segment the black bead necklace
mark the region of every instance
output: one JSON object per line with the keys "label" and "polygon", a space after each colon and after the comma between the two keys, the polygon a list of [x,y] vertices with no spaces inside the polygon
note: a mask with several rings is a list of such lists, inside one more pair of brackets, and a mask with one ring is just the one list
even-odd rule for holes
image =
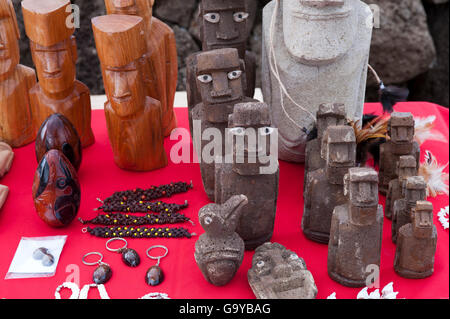
{"label": "black bead necklace", "polygon": [[130,201],[108,202],[109,203],[101,202],[104,204],[96,210],[101,210],[106,213],[113,212],[146,213],[150,212],[161,213],[165,212],[168,213],[175,213],[188,207],[188,203],[186,200],[184,204],[178,205],[180,204],[165,203],[161,201],[151,203],[142,201],[128,200]]}
{"label": "black bead necklace", "polygon": [[93,228],[87,227],[83,229],[83,233],[88,233],[96,237],[103,238],[116,238],[114,237],[123,238],[190,238],[197,235],[194,233],[190,233],[188,229],[184,228],[167,228],[145,227],[129,227],[99,227]]}
{"label": "black bead necklace", "polygon": [[127,226],[132,225],[136,226],[147,225],[152,225],[175,224],[189,222],[193,223],[189,218],[182,214],[178,213],[170,213],[164,212],[159,214],[147,214],[146,216],[140,217],[132,216],[127,214],[117,213],[112,214],[100,215],[91,220],[86,221],[80,218],[79,217],[79,221],[83,224],[101,225],[108,226]]}

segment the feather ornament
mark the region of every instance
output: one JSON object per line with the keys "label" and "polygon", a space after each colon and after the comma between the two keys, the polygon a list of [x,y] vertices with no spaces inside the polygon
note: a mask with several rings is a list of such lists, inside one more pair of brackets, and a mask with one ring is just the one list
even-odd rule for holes
{"label": "feather ornament", "polygon": [[436,116],[432,115],[424,118],[415,118],[415,139],[421,146],[425,141],[430,140],[448,142],[444,135],[438,131],[434,129],[435,124]]}
{"label": "feather ornament", "polygon": [[449,195],[449,187],[448,183],[449,179],[449,174],[444,172],[448,165],[440,166],[433,154],[429,151],[426,151],[425,158],[425,162],[420,165],[419,171],[419,175],[424,177],[427,184],[427,196],[435,197],[441,194]]}

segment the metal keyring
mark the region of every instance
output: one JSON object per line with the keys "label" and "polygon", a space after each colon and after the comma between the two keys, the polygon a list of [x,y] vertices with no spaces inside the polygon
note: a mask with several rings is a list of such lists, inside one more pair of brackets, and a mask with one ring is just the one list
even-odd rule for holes
{"label": "metal keyring", "polygon": [[[168,255],[168,248],[164,246],[160,245],[156,245],[151,247],[146,251],[147,256],[151,259],[156,260],[158,260],[157,265],[158,267],[160,263],[160,260]],[[160,248],[165,250],[165,254],[164,255],[155,257],[156,256],[151,256],[149,253],[149,251],[156,248]]]}
{"label": "metal keyring", "polygon": [[[92,252],[87,254],[82,257],[82,261],[85,265],[92,266],[101,264],[103,259],[103,255],[101,253],[97,252]],[[99,261],[95,262],[93,262],[89,263],[85,261],[85,258],[92,255],[96,255],[101,257],[100,258]]]}
{"label": "metal keyring", "polygon": [[[112,252],[118,252],[124,249],[126,249],[128,244],[126,240],[123,238],[116,237],[111,239],[106,242],[106,246],[107,250],[111,251]],[[123,241],[125,244],[125,246],[118,249],[113,249],[108,246],[111,243],[115,241]]]}

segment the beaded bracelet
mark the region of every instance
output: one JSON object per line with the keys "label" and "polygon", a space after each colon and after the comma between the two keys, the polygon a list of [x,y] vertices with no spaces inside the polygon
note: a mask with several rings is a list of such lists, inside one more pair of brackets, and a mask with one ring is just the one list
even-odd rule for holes
{"label": "beaded bracelet", "polygon": [[111,202],[106,204],[102,202],[104,204],[95,211],[101,210],[106,213],[111,212],[119,212],[142,213],[146,213],[151,212],[160,213],[164,212],[171,213],[175,213],[179,211],[188,207],[188,202],[186,201],[183,205],[160,202],[146,203],[143,201],[130,201],[126,202],[123,201],[119,202]]}
{"label": "beaded bracelet", "polygon": [[155,214],[148,214],[143,217],[137,217],[126,214],[117,213],[109,215],[99,215],[93,219],[86,221],[80,218],[77,219],[83,224],[88,224],[110,226],[114,225],[121,226],[126,226],[133,225],[137,226],[146,225],[153,225],[174,224],[188,222],[188,221],[194,224],[189,218],[182,214],[178,213],[167,213],[165,212],[157,215]]}
{"label": "beaded bracelet", "polygon": [[138,227],[102,227],[92,228],[88,227],[83,229],[83,233],[88,233],[94,236],[102,238],[113,238],[117,237],[124,238],[128,237],[131,238],[190,238],[197,235],[194,233],[189,233],[189,230],[185,228],[160,228]]}

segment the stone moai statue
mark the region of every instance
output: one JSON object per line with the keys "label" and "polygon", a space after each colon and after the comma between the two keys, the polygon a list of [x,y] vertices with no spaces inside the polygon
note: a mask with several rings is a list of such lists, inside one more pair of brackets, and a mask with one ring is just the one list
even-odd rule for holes
{"label": "stone moai statue", "polygon": [[248,202],[247,196],[241,195],[236,195],[227,200],[223,205],[214,204],[210,204],[202,208],[199,213],[199,220],[205,232],[195,244],[195,259],[206,280],[210,283],[216,286],[223,286],[229,283],[234,277],[242,263],[244,256],[244,242],[235,231],[241,215],[242,209]]}
{"label": "stone moai statue", "polygon": [[14,148],[23,146],[30,143],[34,140],[36,133],[36,128],[33,121],[28,91],[36,84],[36,78],[35,71],[28,67],[19,64],[20,59],[19,40],[20,34],[13,6],[11,0],[0,0],[0,142],[5,142]]}
{"label": "stone moai statue", "polygon": [[368,62],[372,33],[372,13],[368,5],[358,0],[313,0],[272,0],[263,10],[263,31],[262,78],[264,101],[270,105],[274,124],[279,130],[280,146],[280,159],[288,161],[301,162],[305,160],[305,146],[307,134],[314,126],[314,115],[319,105],[325,101],[345,104],[347,118],[357,121],[362,119],[366,86]]}
{"label": "stone moai statue", "polygon": [[43,122],[52,114],[57,113],[64,115],[75,127],[80,137],[83,148],[92,145],[95,141],[91,125],[91,110],[90,93],[88,87],[76,79],[77,44],[73,35],[75,28],[71,22],[72,9],[70,0],[23,0],[22,5],[23,16],[26,34],[30,40],[30,46],[39,81],[30,91],[30,96],[33,116],[36,128],[40,127]]}
{"label": "stone moai statue", "polygon": [[370,168],[351,168],[345,178],[345,191],[348,196],[348,202],[335,208],[333,213],[328,250],[328,274],[335,281],[345,286],[352,287],[363,287],[367,285],[367,278],[374,271],[368,266],[375,265],[380,266],[383,222],[383,206],[379,205],[378,188],[378,175],[376,171]]}
{"label": "stone moai statue", "polygon": [[[214,190],[215,184],[214,161],[216,157],[220,157],[225,155],[225,139],[229,116],[233,111],[236,103],[255,101],[244,96],[243,91],[243,82],[242,71],[237,49],[231,48],[208,51],[198,54],[197,59],[197,85],[202,97],[202,102],[196,106],[192,111],[193,127],[192,133],[195,147],[199,158],[202,154],[202,160],[200,164],[201,171],[204,188],[209,200],[214,201]],[[203,152],[204,148],[213,145],[215,152],[212,156],[212,160],[205,160]],[[210,136],[203,138],[203,135],[208,133],[209,129],[216,129],[220,131],[220,136],[214,136],[214,141],[209,141]]]}
{"label": "stone moai statue", "polygon": [[[326,130],[328,127],[335,126],[345,125],[347,121],[346,120],[345,105],[336,103],[334,104],[321,104],[317,113],[317,138],[309,141],[306,144],[305,157],[306,155],[305,164],[305,170],[304,181],[306,182],[308,174],[313,171],[325,167],[326,163],[325,159],[322,156],[322,140]],[[305,182],[303,187],[307,186]]]}
{"label": "stone moai statue", "polygon": [[398,232],[397,247],[394,265],[396,273],[403,277],[413,279],[420,279],[428,277],[432,275],[434,271],[434,265],[437,242],[437,231],[436,227],[433,223],[433,206],[430,202],[424,201],[418,201],[412,211],[412,222],[401,227]]}
{"label": "stone moai statue", "polygon": [[[202,50],[207,51],[225,48],[234,48],[238,50],[243,78],[243,94],[248,97],[253,98],[255,89],[256,73],[256,56],[252,53],[246,50],[247,43],[249,34],[248,29],[249,17],[250,15],[248,11],[249,7],[254,7],[245,0],[203,0],[200,2],[201,32]],[[200,90],[196,84],[196,75],[198,72],[198,53],[194,53],[186,59],[186,87],[188,98],[188,102],[190,122],[192,109],[203,100]]]}
{"label": "stone moai statue", "polygon": [[278,155],[272,146],[276,141],[276,130],[271,127],[269,109],[266,104],[258,102],[236,104],[233,113],[230,117],[229,132],[230,140],[233,144],[232,160],[221,163],[216,161],[215,174],[215,203],[222,203],[232,196],[238,194],[244,194],[248,199],[249,203],[245,206],[236,232],[244,240],[246,250],[253,250],[271,239],[274,231],[274,227],[278,195],[279,171]]}
{"label": "stone moai statue", "polygon": [[149,171],[167,166],[167,158],[164,147],[164,139],[162,125],[162,112],[160,102],[146,95],[146,90],[144,85],[142,68],[147,64],[144,25],[143,19],[137,16],[125,15],[108,15],[92,18],[92,23],[97,50],[101,64],[105,89],[108,100],[105,104],[105,114],[110,142],[113,150],[115,162],[120,168],[135,171]]}
{"label": "stone moai statue", "polygon": [[397,167],[400,156],[412,155],[416,160],[416,164],[417,170],[420,166],[420,148],[418,143],[414,141],[415,127],[415,122],[411,113],[403,113],[395,112],[391,114],[388,126],[388,133],[390,137],[390,140],[380,146],[380,162],[379,169],[380,183],[379,188],[381,193],[385,195],[387,193],[390,181],[394,179],[398,178],[397,171]]}
{"label": "stone moai statue", "polygon": [[329,240],[331,221],[333,211],[335,207],[346,203],[347,199],[344,193],[344,177],[350,168],[355,167],[356,161],[356,140],[354,130],[349,126],[331,126],[327,130],[323,138],[322,154],[326,161],[326,166],[322,168],[309,173],[307,178],[304,197],[305,203],[302,221],[302,228],[303,232],[308,239],[324,244],[328,244]]}
{"label": "stone moai statue", "polygon": [[173,106],[177,86],[178,68],[178,62],[176,45],[174,32],[170,27],[158,19],[152,16],[153,7],[155,0],[105,0],[106,9],[108,14],[138,15],[144,19],[145,29],[145,33],[147,44],[147,51],[146,55],[149,63],[149,68],[148,72],[144,72],[144,79],[149,96],[161,102],[164,136],[169,136],[173,129],[177,128],[177,121]]}
{"label": "stone moai statue", "polygon": [[404,184],[403,189],[403,198],[399,199],[395,201],[393,209],[392,222],[392,241],[396,244],[399,229],[403,226],[407,224],[411,223],[411,214],[412,210],[415,206],[417,201],[421,201],[426,200],[427,195],[427,184],[422,176],[414,176],[408,178]]}
{"label": "stone moai statue", "polygon": [[315,299],[318,292],[313,276],[307,268],[305,261],[292,251],[277,243],[266,243],[257,248],[252,261],[252,267],[248,272],[248,281],[257,299]]}
{"label": "stone moai statue", "polygon": [[403,191],[404,185],[408,177],[418,176],[418,171],[416,158],[413,156],[400,156],[397,166],[397,172],[398,178],[392,180],[389,184],[388,192],[386,196],[385,217],[389,219],[392,219],[394,205],[395,201],[404,197]]}

